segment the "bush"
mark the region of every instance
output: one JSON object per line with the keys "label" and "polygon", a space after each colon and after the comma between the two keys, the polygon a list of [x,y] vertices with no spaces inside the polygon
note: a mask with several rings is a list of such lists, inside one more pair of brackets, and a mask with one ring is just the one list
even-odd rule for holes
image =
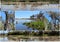
{"label": "bush", "polygon": [[48,33],[48,36],[59,36],[60,34],[59,32],[60,32],[60,31],[53,31],[52,31]]}
{"label": "bush", "polygon": [[29,35],[29,31],[25,31],[24,33],[23,31],[23,35]]}
{"label": "bush", "polygon": [[43,31],[36,32],[32,31],[32,32],[27,31],[23,32],[19,31],[15,31],[13,32],[9,32],[8,35],[23,35],[28,36],[26,35],[30,36],[28,35],[32,36],[30,35],[35,36],[46,36],[44,35],[49,36],[60,36],[60,31],[47,31],[43,32]]}
{"label": "bush", "polygon": [[8,35],[22,35],[24,33],[22,32],[17,31],[15,32],[9,32]]}
{"label": "bush", "polygon": [[39,36],[43,36],[43,31],[39,31],[39,35],[38,33]]}

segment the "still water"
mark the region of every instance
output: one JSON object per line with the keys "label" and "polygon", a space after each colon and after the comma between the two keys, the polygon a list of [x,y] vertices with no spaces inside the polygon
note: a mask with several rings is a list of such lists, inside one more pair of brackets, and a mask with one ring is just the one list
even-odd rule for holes
{"label": "still water", "polygon": [[15,22],[16,29],[15,27],[15,30],[32,30],[32,28],[29,28],[25,25],[22,24],[25,22],[29,22],[33,20],[15,20],[19,23],[16,24]]}

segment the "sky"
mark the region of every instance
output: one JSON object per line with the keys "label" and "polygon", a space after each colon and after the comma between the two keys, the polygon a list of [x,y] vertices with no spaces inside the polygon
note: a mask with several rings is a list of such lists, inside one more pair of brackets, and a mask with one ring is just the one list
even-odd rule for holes
{"label": "sky", "polygon": [[35,14],[33,15],[38,14],[39,14],[40,11],[16,11],[15,16],[15,18],[28,18],[32,15]]}
{"label": "sky", "polygon": [[[47,11],[43,10],[41,11],[15,11],[15,18],[28,18],[33,15],[38,14],[41,12],[44,13],[45,17],[50,21],[52,19],[48,16],[50,15],[46,15],[49,14],[45,12]],[[5,19],[5,13],[1,11],[0,12],[0,16],[4,17],[3,18],[4,21]],[[57,10],[56,11],[57,13]]]}
{"label": "sky", "polygon": [[2,20],[5,20],[5,13],[1,11],[0,12],[0,16],[2,16]]}

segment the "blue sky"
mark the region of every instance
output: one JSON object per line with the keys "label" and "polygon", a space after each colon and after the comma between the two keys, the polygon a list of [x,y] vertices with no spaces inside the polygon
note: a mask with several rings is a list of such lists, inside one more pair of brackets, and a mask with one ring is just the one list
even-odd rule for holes
{"label": "blue sky", "polygon": [[5,13],[1,11],[0,12],[0,16],[2,16],[2,19],[5,20]]}
{"label": "blue sky", "polygon": [[34,14],[37,14],[41,11],[16,11],[15,14],[15,18],[29,18],[30,16]]}

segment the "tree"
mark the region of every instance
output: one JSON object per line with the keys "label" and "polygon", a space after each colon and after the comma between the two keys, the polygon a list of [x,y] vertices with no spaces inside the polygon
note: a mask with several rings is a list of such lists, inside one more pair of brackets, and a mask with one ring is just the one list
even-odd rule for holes
{"label": "tree", "polygon": [[34,20],[34,16],[35,17],[33,14],[31,17],[30,15],[30,19]]}
{"label": "tree", "polygon": [[14,26],[15,14],[14,16],[15,12],[12,12],[10,13],[8,19],[9,17],[9,20],[11,28],[12,29],[14,30]]}
{"label": "tree", "polygon": [[6,16],[6,21],[4,25],[4,29],[5,31],[8,27],[8,12],[6,11],[4,11]]}
{"label": "tree", "polygon": [[4,25],[4,30],[5,30],[9,29],[7,30],[12,29],[14,28],[14,12],[13,14],[9,14],[8,11],[4,11],[6,16],[6,21]]}
{"label": "tree", "polygon": [[52,29],[55,30],[57,25],[56,26],[57,22],[56,20],[58,20],[59,23],[59,17],[58,19],[59,15],[59,14],[55,12],[50,11],[49,14],[52,20],[51,23],[52,21]]}
{"label": "tree", "polygon": [[45,30],[47,30],[48,25],[48,21],[44,15],[44,13],[40,12],[37,16],[37,20],[38,18],[41,22],[42,20],[45,26]]}
{"label": "tree", "polygon": [[37,14],[37,19],[38,19],[42,21],[44,19],[42,19],[43,17],[43,13],[39,12],[41,13]]}

